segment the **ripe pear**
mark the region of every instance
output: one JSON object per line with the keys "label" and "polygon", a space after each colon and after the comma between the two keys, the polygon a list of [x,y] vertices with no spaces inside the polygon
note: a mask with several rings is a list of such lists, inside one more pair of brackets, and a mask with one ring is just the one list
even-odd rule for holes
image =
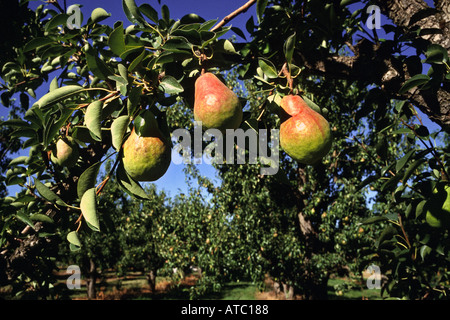
{"label": "ripe pear", "polygon": [[311,109],[303,99],[297,95],[288,95],[283,97],[280,104],[281,108],[286,112],[289,117],[283,121],[280,127],[280,145],[287,154],[293,159],[302,164],[314,164],[327,154],[331,150],[332,140],[330,126],[328,122],[322,115]]}
{"label": "ripe pear", "polygon": [[430,226],[438,228],[443,227],[450,227],[450,184],[443,182],[439,182],[433,191],[433,194],[427,202],[426,205],[426,221]]}
{"label": "ripe pear", "polygon": [[160,129],[156,120],[151,112],[146,112],[145,116],[136,118],[134,126],[130,135],[123,145],[123,154],[122,159],[125,170],[131,177],[137,181],[153,181],[157,180],[165,174],[171,162],[171,145],[170,140]]}
{"label": "ripe pear", "polygon": [[195,81],[194,120],[202,122],[202,126],[206,129],[214,128],[218,129],[224,133],[228,129],[237,129],[241,124],[243,116],[242,108],[239,99],[235,93],[230,89],[212,73],[204,73]]}
{"label": "ripe pear", "polygon": [[75,165],[79,157],[79,153],[78,144],[74,141],[72,137],[68,136],[57,140],[55,148],[52,150],[50,158],[52,162],[60,166],[71,168]]}

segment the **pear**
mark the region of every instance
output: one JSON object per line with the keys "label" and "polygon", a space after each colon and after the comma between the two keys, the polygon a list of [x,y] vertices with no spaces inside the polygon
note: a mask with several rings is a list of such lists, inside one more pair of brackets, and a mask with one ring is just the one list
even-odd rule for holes
{"label": "pear", "polygon": [[69,168],[75,165],[79,157],[79,153],[78,144],[74,141],[72,137],[67,136],[57,140],[55,148],[52,150],[50,158],[52,162],[60,166]]}
{"label": "pear", "polygon": [[201,121],[203,128],[208,129],[213,128],[218,129],[225,134],[226,129],[237,129],[242,122],[243,114],[239,99],[235,93],[230,89],[212,73],[204,73],[196,80],[195,85],[194,118],[197,121]]}
{"label": "pear", "polygon": [[135,181],[156,181],[164,175],[170,165],[171,159],[171,145],[169,137],[164,134],[160,129],[154,115],[148,110],[142,117],[140,116],[135,119],[134,126],[130,135],[124,143],[122,159],[125,170]]}
{"label": "pear", "polygon": [[281,123],[280,130],[280,145],[283,149],[291,158],[300,163],[310,165],[314,164],[326,155],[330,151],[332,143],[332,139],[330,127],[328,122],[322,115],[311,109],[303,99],[297,95],[286,95],[281,101],[280,106],[286,113],[287,118]]}
{"label": "pear", "polygon": [[427,202],[426,205],[426,222],[431,226],[437,228],[446,227],[450,227],[450,185],[443,182],[439,182],[433,190],[433,194]]}

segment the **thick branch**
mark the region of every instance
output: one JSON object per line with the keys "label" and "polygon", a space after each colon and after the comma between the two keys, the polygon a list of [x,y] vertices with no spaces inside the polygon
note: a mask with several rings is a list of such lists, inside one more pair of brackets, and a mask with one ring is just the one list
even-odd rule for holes
{"label": "thick branch", "polygon": [[[373,83],[381,87],[389,98],[408,99],[432,120],[442,127],[445,131],[450,132],[450,89],[448,84],[433,91],[431,90],[422,91],[414,89],[402,96],[397,93],[401,87],[415,72],[402,61],[396,57],[389,42],[374,44],[368,40],[364,39],[352,46],[353,56],[325,55],[321,56],[314,52],[300,52],[296,57],[311,73],[323,75],[333,78],[344,78],[353,81],[358,81],[368,85]],[[422,29],[439,29],[443,32],[422,35],[422,38],[430,43],[436,43],[450,50],[450,0],[442,0],[437,2],[436,7],[437,11],[430,7],[422,0],[376,0],[382,11],[391,18],[395,24],[407,32],[411,27],[418,26]]]}
{"label": "thick branch", "polygon": [[425,1],[421,0],[375,0],[374,2],[379,6],[383,14],[387,16],[398,26],[405,28],[410,28],[417,26],[424,30],[429,29],[433,29],[436,31],[440,29],[443,33],[434,33],[421,36],[426,40],[428,40],[432,43],[438,44],[450,51],[450,37],[448,36],[450,33],[450,0],[438,0],[435,9],[429,7]]}

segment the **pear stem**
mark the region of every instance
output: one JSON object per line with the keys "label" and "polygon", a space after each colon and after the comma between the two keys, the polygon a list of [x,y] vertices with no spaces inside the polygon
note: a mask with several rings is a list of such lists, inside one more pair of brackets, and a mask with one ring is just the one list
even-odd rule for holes
{"label": "pear stem", "polygon": [[286,76],[288,84],[289,87],[291,92],[293,91],[293,79],[290,74],[289,70],[287,68],[287,63],[283,63],[285,64],[283,65],[280,73],[283,73],[284,76]]}

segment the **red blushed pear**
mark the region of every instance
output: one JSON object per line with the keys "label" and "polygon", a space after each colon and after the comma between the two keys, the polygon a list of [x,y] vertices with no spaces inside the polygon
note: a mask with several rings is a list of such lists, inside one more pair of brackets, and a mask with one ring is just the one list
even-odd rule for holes
{"label": "red blushed pear", "polygon": [[[169,137],[165,136],[159,128],[157,122],[151,113],[147,112],[144,117],[140,117],[136,118],[134,127],[130,135],[123,145],[123,155],[122,159],[125,170],[131,177],[137,181],[156,181],[166,173],[171,161],[171,146]],[[138,133],[136,128],[138,128]]]}
{"label": "red blushed pear", "polygon": [[218,129],[223,132],[227,129],[237,129],[242,122],[243,114],[239,99],[235,93],[230,89],[212,73],[204,73],[196,80],[195,85],[194,118],[197,121],[201,121],[203,128],[208,129],[213,128]]}
{"label": "red blushed pear", "polygon": [[332,139],[330,127],[328,121],[321,115],[309,107],[305,101],[299,95],[286,95],[281,101],[280,105],[283,109],[290,117],[283,122],[280,127],[280,145],[283,149],[291,158],[300,163],[312,165],[321,159],[330,151],[332,143]]}

